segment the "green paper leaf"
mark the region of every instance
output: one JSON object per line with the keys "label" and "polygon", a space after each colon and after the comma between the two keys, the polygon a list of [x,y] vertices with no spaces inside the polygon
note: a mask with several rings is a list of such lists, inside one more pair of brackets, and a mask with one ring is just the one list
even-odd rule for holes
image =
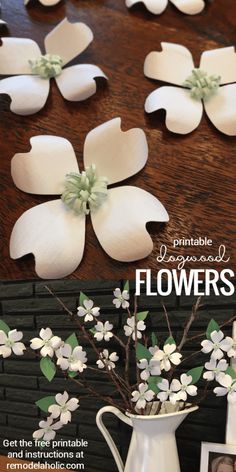
{"label": "green paper leaf", "polygon": [[89,299],[87,295],[82,292],[80,292],[80,295],[79,300],[80,306],[83,306],[83,303],[84,301]]}
{"label": "green paper leaf", "polygon": [[10,330],[10,327],[2,320],[0,320],[0,330],[4,331],[5,335],[6,333],[7,335]]}
{"label": "green paper leaf", "polygon": [[144,321],[147,317],[149,313],[149,311],[145,311],[143,312],[137,313],[137,317],[138,321]]}
{"label": "green paper leaf", "polygon": [[157,394],[161,391],[160,390],[157,386],[157,384],[161,382],[163,379],[159,376],[150,376],[148,380],[148,385],[149,389],[150,389],[156,394]]}
{"label": "green paper leaf", "polygon": [[48,357],[43,357],[40,362],[40,368],[43,374],[47,379],[50,383],[54,377],[56,373],[56,369],[55,365],[51,359],[51,358],[47,356]]}
{"label": "green paper leaf", "polygon": [[137,343],[136,356],[139,361],[142,359],[147,359],[149,361],[152,357],[151,353],[149,351],[145,346],[140,343]]}
{"label": "green paper leaf", "polygon": [[168,345],[176,344],[176,343],[173,337],[171,336],[169,336],[165,342],[165,344],[164,345],[170,344]]}
{"label": "green paper leaf", "polygon": [[65,343],[70,345],[73,350],[75,347],[79,345],[77,338],[75,333],[73,333],[66,339]]}
{"label": "green paper leaf", "polygon": [[55,396],[49,396],[42,398],[34,403],[43,411],[47,413],[48,411],[49,406],[50,406],[56,403]]}
{"label": "green paper leaf", "polygon": [[157,346],[158,346],[158,342],[157,337],[155,334],[155,333],[152,332],[151,336],[152,346],[152,347]]}
{"label": "green paper leaf", "polygon": [[94,334],[98,331],[95,329],[95,327],[92,328],[88,330],[92,333],[91,334],[95,335]]}
{"label": "green paper leaf", "polygon": [[231,378],[236,380],[236,373],[232,367],[228,367],[226,371],[224,372],[227,374],[231,376]]}
{"label": "green paper leaf", "polygon": [[204,368],[205,367],[201,366],[192,369],[187,372],[187,375],[192,377],[192,384],[196,384],[200,379],[202,375]]}
{"label": "green paper leaf", "polygon": [[127,290],[129,293],[129,280],[127,280],[124,286],[124,290]]}
{"label": "green paper leaf", "polygon": [[72,378],[76,377],[78,374],[78,372],[73,371],[69,371],[68,374],[69,377]]}
{"label": "green paper leaf", "polygon": [[215,331],[219,331],[220,329],[220,327],[217,322],[213,319],[212,318],[208,325],[207,329],[206,334],[208,340],[211,340],[211,333]]}

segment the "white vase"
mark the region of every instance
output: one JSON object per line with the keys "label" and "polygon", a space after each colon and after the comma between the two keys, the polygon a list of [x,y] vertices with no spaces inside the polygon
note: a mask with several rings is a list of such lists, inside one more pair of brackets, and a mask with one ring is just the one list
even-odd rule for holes
{"label": "white vase", "polygon": [[[192,412],[198,410],[197,406],[187,408],[182,411],[173,411],[174,407],[166,401],[165,406],[166,413],[148,416],[134,415],[128,413],[124,414],[120,412],[117,408],[109,406],[100,409],[96,418],[97,425],[104,437],[112,453],[119,472],[181,472],[180,468],[177,448],[175,435],[175,431],[185,418]],[[133,427],[133,432],[127,458],[125,466],[114,442],[108,431],[104,425],[102,419],[103,413],[112,413],[125,423]]]}

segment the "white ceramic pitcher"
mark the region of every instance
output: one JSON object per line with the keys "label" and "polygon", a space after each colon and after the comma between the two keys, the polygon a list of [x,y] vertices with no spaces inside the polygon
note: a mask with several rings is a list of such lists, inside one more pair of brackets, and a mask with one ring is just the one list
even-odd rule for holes
{"label": "white ceramic pitcher", "polygon": [[[123,414],[115,407],[107,406],[100,409],[96,418],[97,425],[104,437],[112,453],[119,472],[181,472],[179,462],[175,435],[175,431],[185,418],[192,412],[198,410],[197,406],[191,407],[181,411],[149,416],[134,415],[129,413]],[[133,432],[127,458],[126,464],[124,465],[116,446],[112,438],[103,423],[102,418],[104,413],[112,413],[125,423],[133,427]],[[166,405],[167,410],[171,411],[172,405]]]}

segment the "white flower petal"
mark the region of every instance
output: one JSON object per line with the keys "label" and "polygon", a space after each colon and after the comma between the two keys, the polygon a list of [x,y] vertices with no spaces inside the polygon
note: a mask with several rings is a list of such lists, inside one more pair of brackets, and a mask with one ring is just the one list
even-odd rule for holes
{"label": "white flower petal", "polygon": [[208,381],[213,381],[215,376],[213,371],[208,371],[209,372],[205,372],[203,375],[203,378],[207,380]]}
{"label": "white flower petal", "polygon": [[41,52],[36,42],[30,39],[22,38],[2,38],[2,44],[0,47],[0,75],[7,75],[30,74],[32,73],[30,65],[28,60],[36,60],[41,56]]}
{"label": "white flower petal", "polygon": [[169,0],[126,0],[126,5],[127,7],[131,7],[135,4],[140,2],[144,4],[149,11],[154,14],[161,14],[165,9],[167,5],[168,1]]}
{"label": "white flower petal", "polygon": [[231,84],[219,88],[216,94],[206,101],[204,101],[204,106],[207,114],[209,118],[216,128],[226,135],[231,136],[236,136],[236,84]]}
{"label": "white flower petal", "polygon": [[19,356],[24,354],[24,350],[26,350],[26,348],[24,344],[20,342],[15,343],[12,347],[12,350],[15,355],[19,355]]}
{"label": "white flower petal", "polygon": [[145,399],[148,401],[152,401],[154,397],[154,392],[152,390],[148,390],[145,394]]}
{"label": "white flower petal", "polygon": [[79,403],[78,399],[74,398],[71,398],[67,403],[67,407],[69,411],[74,411],[79,407]]}
{"label": "white flower petal", "polygon": [[[40,3],[45,6],[52,6],[57,4],[62,0],[39,0]],[[24,5],[29,5],[27,4],[31,1],[29,0],[24,0]]]}
{"label": "white flower petal", "polygon": [[17,331],[15,328],[14,330],[10,330],[8,334],[8,337],[11,341],[16,342],[21,340],[23,336],[23,333],[21,331]]}
{"label": "white flower petal", "polygon": [[146,405],[146,400],[144,398],[140,398],[137,402],[137,406],[136,404],[137,409],[144,409]]}
{"label": "white flower petal", "polygon": [[167,86],[163,86],[153,91],[147,98],[145,104],[145,110],[147,113],[151,113],[161,109],[166,109],[166,121],[165,121],[167,129],[175,133],[182,134],[186,134],[191,132],[197,128],[201,120],[203,111],[203,106],[201,102],[191,98],[189,90],[182,88]]}
{"label": "white flower petal", "polygon": [[148,387],[149,386],[145,383],[141,383],[140,385],[139,383],[139,391],[141,395],[142,393],[142,395],[147,391]]}
{"label": "white flower petal", "polygon": [[165,344],[163,349],[165,354],[170,355],[174,353],[176,349],[176,344],[172,343],[174,344]]}
{"label": "white flower petal", "polygon": [[191,385],[189,386],[188,386],[186,390],[188,395],[192,396],[196,396],[197,394],[197,386]]}
{"label": "white flower petal", "polygon": [[216,330],[212,332],[211,335],[212,342],[216,344],[220,343],[224,337],[224,333],[221,330],[217,331]]}
{"label": "white flower petal", "polygon": [[[206,354],[211,352],[213,349],[213,343],[209,340],[205,340],[201,342],[202,349],[201,351]],[[211,360],[214,361],[214,359]]]}
{"label": "white flower petal", "polygon": [[98,77],[101,78],[107,79],[106,75],[103,72],[100,68],[94,65],[88,64],[79,64],[63,69],[62,73],[55,78],[59,89],[62,95],[66,100],[71,101],[81,101],[85,100],[96,93],[97,85],[94,79]]}
{"label": "white flower petal", "polygon": [[221,79],[221,84],[228,84],[236,81],[236,56],[235,47],[232,46],[230,47],[221,48],[203,52],[200,62],[200,68],[205,71],[210,75],[220,75]]}
{"label": "white flower petal", "polygon": [[8,338],[8,337],[4,331],[2,330],[0,330],[0,344],[5,344],[5,343]]}
{"label": "white flower petal", "polygon": [[222,374],[219,378],[218,380],[219,384],[226,388],[229,388],[232,384],[232,377],[230,375],[226,374]]}
{"label": "white flower petal", "polygon": [[184,373],[184,374],[181,375],[180,380],[181,378],[181,383],[184,385],[190,385],[192,381],[193,380],[191,375],[188,375]]}
{"label": "white flower petal", "polygon": [[12,259],[17,259],[29,253],[33,253],[35,257],[35,270],[39,277],[47,279],[54,278],[61,278],[66,276],[73,272],[79,265],[83,256],[85,236],[85,216],[79,216],[72,211],[66,208],[61,200],[55,200],[37,206],[25,212],[16,222],[11,235],[10,244],[10,254]]}
{"label": "white flower petal", "polygon": [[1,357],[6,358],[10,356],[12,352],[11,348],[6,346],[0,346],[0,356],[3,356]]}
{"label": "white flower petal", "polygon": [[179,353],[175,353],[171,355],[170,358],[171,363],[175,365],[179,365],[181,363],[182,355]]}
{"label": "white flower petal", "polygon": [[120,288],[116,288],[113,292],[114,296],[117,298],[121,297],[121,292]]}
{"label": "white flower petal", "polygon": [[[147,77],[158,80],[181,86],[184,82],[188,76],[190,76],[194,67],[193,59],[191,54],[189,50],[185,47],[178,44],[162,42],[161,44],[162,50],[158,52],[153,51],[148,54],[145,60],[144,67],[144,73]],[[179,111],[182,109],[180,107]]]}
{"label": "white flower petal", "polygon": [[109,184],[112,184],[124,180],[140,171],[146,163],[148,155],[148,147],[146,137],[143,130],[136,128],[131,129],[125,132],[121,130],[121,118],[115,118],[106,122],[89,132],[86,138],[84,146],[84,162],[85,168],[96,162],[96,167],[99,175],[106,176]]}
{"label": "white flower petal", "polygon": [[92,214],[91,217],[94,230],[101,245],[107,254],[111,257],[116,260],[127,262],[135,261],[143,258],[149,255],[153,249],[153,243],[151,238],[146,229],[146,223],[149,221],[168,221],[169,217],[164,207],[159,200],[149,193],[136,187],[126,186],[110,189],[108,193],[108,197],[104,203],[97,212]]}
{"label": "white flower petal", "polygon": [[88,299],[90,300],[86,300],[85,298],[84,303],[84,305],[86,309],[87,310],[91,310],[93,306],[93,304],[94,304],[92,300]]}
{"label": "white flower petal", "polygon": [[57,366],[58,364],[62,370],[67,370],[69,367],[69,363],[67,359],[63,358],[58,358],[57,362]]}
{"label": "white flower petal", "polygon": [[44,441],[50,441],[54,439],[56,435],[56,432],[52,430],[45,432],[44,437],[43,436]]}
{"label": "white flower petal", "polygon": [[71,23],[65,18],[46,36],[45,41],[45,48],[47,53],[53,54],[61,56],[64,65],[80,54],[86,49],[93,39],[93,34],[90,28],[86,24],[77,22],[78,23]]}
{"label": "white flower petal", "polygon": [[157,386],[160,390],[167,391],[169,388],[169,381],[166,379],[162,379],[162,381],[157,384]]}
{"label": "white flower petal", "polygon": [[33,338],[31,341],[30,348],[34,350],[38,349],[42,349],[41,348],[43,345],[43,340],[39,338]]}
{"label": "white flower petal", "polygon": [[61,412],[60,413],[60,409],[59,405],[54,405],[56,404],[49,406],[48,411],[51,414],[52,418],[56,418],[59,417]]}
{"label": "white flower petal", "polygon": [[65,405],[65,404],[67,401],[69,397],[68,393],[65,390],[63,394],[58,393],[55,397],[56,401],[60,406]]}
{"label": "white flower petal", "polygon": [[228,394],[228,389],[226,388],[221,387],[217,387],[214,390],[214,394],[215,392],[216,396],[224,396]]}
{"label": "white flower petal", "polygon": [[57,336],[53,336],[50,341],[50,343],[53,349],[58,349],[62,342],[61,338]]}
{"label": "white flower petal", "polygon": [[11,77],[4,79],[0,81],[0,94],[5,94],[9,95],[11,99],[10,110],[15,113],[19,115],[25,116],[34,114],[41,110],[44,106],[46,102],[49,92],[50,83],[48,79],[43,79],[37,76],[23,75],[18,75],[20,76]]}
{"label": "white flower petal", "polygon": [[79,170],[75,154],[71,143],[66,139],[55,136],[45,136],[46,135],[32,137],[30,140],[31,148],[30,152],[15,154],[11,162],[11,174],[14,182],[17,187],[25,192],[42,195],[59,195],[64,191],[65,175],[71,172],[78,172]]}
{"label": "white flower petal", "polygon": [[204,8],[205,7],[205,3],[204,0],[170,0],[180,11],[186,14],[193,15],[200,13]]}
{"label": "white flower petal", "polygon": [[48,357],[53,357],[54,353],[54,351],[52,347],[50,346],[43,346],[40,352],[40,353],[42,356],[43,357],[50,356]]}
{"label": "white flower petal", "polygon": [[70,411],[65,411],[67,412],[62,412],[60,416],[60,420],[63,425],[66,424],[71,421],[71,415]]}
{"label": "white flower petal", "polygon": [[161,402],[165,402],[168,398],[168,394],[165,392],[159,392],[157,396],[157,397]]}
{"label": "white flower petal", "polygon": [[43,328],[41,329],[39,334],[42,339],[42,340],[46,341],[50,340],[52,336],[52,332],[51,328],[47,327],[46,329]]}
{"label": "white flower petal", "polygon": [[69,357],[71,355],[72,351],[72,347],[68,344],[64,344],[60,349],[61,350],[59,350],[62,356]]}
{"label": "white flower petal", "polygon": [[42,429],[38,429],[40,430],[35,430],[37,431],[33,432],[33,438],[36,439],[40,439],[42,438],[44,434],[44,430]]}

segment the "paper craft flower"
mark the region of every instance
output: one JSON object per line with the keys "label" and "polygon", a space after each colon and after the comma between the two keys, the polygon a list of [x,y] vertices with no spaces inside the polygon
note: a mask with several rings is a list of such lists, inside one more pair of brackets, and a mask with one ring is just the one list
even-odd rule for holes
{"label": "paper craft flower", "polygon": [[[205,5],[205,0],[169,0],[177,9],[186,14],[193,15],[200,13],[204,9]],[[168,0],[126,0],[126,6],[131,7],[135,4],[139,3],[143,3],[150,12],[154,14],[161,14],[166,8],[168,4]]]}
{"label": "paper craft flower", "polygon": [[147,159],[148,151],[145,133],[139,129],[133,129],[122,133],[120,119],[116,118],[101,125],[90,132],[85,140],[84,153],[84,165],[86,170],[80,173],[76,158],[72,146],[66,139],[49,136],[39,136],[31,139],[31,152],[24,154],[16,154],[12,161],[12,177],[17,187],[28,193],[50,195],[63,194],[62,199],[53,200],[35,207],[25,212],[18,220],[13,229],[10,244],[11,258],[16,259],[30,253],[34,254],[36,262],[36,273],[43,278],[60,278],[70,274],[78,267],[83,257],[85,238],[85,215],[90,212],[94,230],[101,245],[108,255],[117,260],[127,262],[141,259],[150,254],[153,248],[152,240],[146,230],[146,222],[151,221],[168,221],[168,215],[162,204],[148,192],[136,187],[127,185],[106,190],[101,176],[106,176],[108,185],[119,182],[135,174],[143,168]]}
{"label": "paper craft flower", "polygon": [[162,86],[151,93],[147,98],[145,104],[145,109],[148,114],[161,109],[166,109],[166,126],[170,131],[181,134],[186,134],[196,129],[201,120],[204,107],[208,117],[218,130],[229,136],[236,136],[236,56],[234,47],[221,48],[204,52],[201,57],[199,69],[195,69],[192,56],[187,48],[177,44],[167,43],[161,43],[162,51],[149,53],[144,63],[144,74],[150,78],[174,84],[176,86]]}
{"label": "paper craft flower", "polygon": [[54,439],[56,435],[56,431],[62,428],[63,424],[59,421],[53,424],[53,417],[49,417],[45,420],[39,421],[39,425],[40,429],[35,431],[33,434],[33,438],[37,440],[40,440],[49,441]]}
{"label": "paper craft flower", "polygon": [[217,387],[213,390],[217,397],[218,396],[223,396],[227,395],[227,398],[230,403],[235,403],[236,401],[236,380],[231,378],[231,376],[227,374],[223,374],[218,378],[218,382],[221,386],[222,387]]}
{"label": "paper craft flower", "polygon": [[[126,336],[131,336],[132,334],[132,339],[135,340],[135,316],[131,316],[133,317],[127,318],[127,325],[124,325],[124,331]],[[142,337],[142,333],[140,332],[146,330],[146,326],[143,320],[139,320],[141,321],[138,321],[136,327],[137,335],[137,339],[141,339]]]}
{"label": "paper craft flower", "polygon": [[18,342],[23,338],[23,333],[15,329],[10,331],[9,331],[7,335],[4,331],[0,330],[0,354],[3,358],[7,358],[8,357],[13,353],[18,356],[23,355],[26,348],[24,344],[22,342]]}
{"label": "paper craft flower", "polygon": [[94,307],[94,302],[91,300],[86,300],[86,298],[83,302],[83,305],[85,306],[79,306],[77,309],[77,315],[80,317],[84,317],[84,322],[87,322],[92,321],[97,317],[100,315],[100,308],[98,307]]}
{"label": "paper craft flower", "polygon": [[45,45],[46,55],[42,55],[38,45],[32,39],[18,38],[2,38],[2,45],[0,48],[0,75],[15,76],[4,79],[0,81],[0,94],[5,94],[10,95],[11,99],[10,109],[15,113],[21,115],[30,115],[36,113],[44,107],[49,93],[50,83],[50,79],[54,78],[62,95],[66,100],[73,101],[78,101],[85,100],[96,92],[96,83],[94,79],[97,77],[107,78],[99,67],[89,64],[80,64],[64,68],[69,62],[84,51],[93,39],[93,34],[89,27],[83,23],[69,23],[67,19],[63,19],[45,38]]}
{"label": "paper craft flower", "polygon": [[72,412],[79,408],[79,402],[77,398],[73,398],[69,399],[69,395],[65,390],[63,394],[58,393],[55,397],[56,402],[57,403],[50,406],[49,405],[48,411],[53,419],[60,417],[60,421],[63,425],[66,424],[71,421],[71,412]]}
{"label": "paper craft flower", "polygon": [[159,361],[161,362],[161,370],[169,371],[171,368],[171,364],[178,365],[182,362],[181,361],[182,355],[176,351],[176,344],[172,343],[174,344],[165,344],[162,351],[160,348],[156,353],[155,352],[154,358]]}
{"label": "paper craft flower", "polygon": [[107,367],[108,371],[109,370],[115,369],[116,365],[115,364],[119,359],[116,352],[112,352],[110,355],[108,349],[104,349],[100,354],[101,358],[100,359],[96,361],[96,363],[99,369],[103,369]]}
{"label": "paper craft flower", "polygon": [[205,379],[208,381],[218,380],[221,374],[225,372],[229,366],[229,365],[225,359],[221,359],[217,364],[217,361],[216,360],[212,358],[210,361],[210,362],[205,363],[205,367],[207,370],[208,371],[204,372],[203,377]]}
{"label": "paper craft flower", "polygon": [[75,371],[75,372],[79,371],[80,373],[84,371],[83,370],[87,368],[86,364],[87,360],[86,353],[83,349],[82,346],[76,346],[73,350],[72,347],[68,344],[64,344],[63,346],[59,348],[56,352],[57,357],[58,357],[57,363],[63,371],[64,370]]}
{"label": "paper craft flower", "polygon": [[[39,4],[40,3],[44,6],[53,6],[59,3],[62,0],[39,0]],[[24,4],[25,6],[29,4],[30,2],[30,0],[24,0]]]}
{"label": "paper craft flower", "polygon": [[125,309],[129,307],[129,294],[127,290],[123,290],[121,294],[121,292],[120,288],[116,288],[113,293],[115,297],[113,300],[113,303],[118,310],[121,306]]}
{"label": "paper craft flower", "polygon": [[140,375],[140,378],[145,381],[149,379],[150,375],[154,376],[157,375],[161,375],[160,362],[154,359],[152,359],[149,361],[146,359],[141,359],[139,363],[137,364],[138,366],[142,371]]}
{"label": "paper craft flower", "polygon": [[157,395],[157,398],[162,402],[164,402],[168,400],[173,404],[177,403],[178,397],[176,393],[175,387],[172,380],[171,385],[167,379],[162,379],[162,381],[158,383],[157,384],[158,389],[160,389],[160,391]]}
{"label": "paper craft flower", "polygon": [[98,321],[94,328],[97,331],[94,333],[94,337],[95,337],[97,341],[102,341],[103,339],[108,342],[113,337],[113,333],[110,331],[113,329],[113,325],[108,321],[107,321],[104,323],[100,321]]}
{"label": "paper craft flower", "polygon": [[59,348],[62,343],[62,341],[60,337],[56,336],[54,336],[50,328],[49,327],[45,329],[43,328],[41,329],[39,334],[40,338],[35,338],[31,339],[30,349],[36,350],[40,349],[40,353],[42,357],[47,357],[45,356],[53,357],[55,351]]}
{"label": "paper craft flower", "polygon": [[181,400],[185,402],[187,400],[187,396],[196,396],[197,394],[197,386],[191,384],[193,380],[191,375],[183,374],[180,377],[180,381],[177,379],[173,379],[172,383],[172,387],[175,392],[177,393],[177,398],[179,402]]}
{"label": "paper craft flower", "polygon": [[144,383],[142,383],[138,386],[138,390],[133,391],[132,393],[132,397],[131,401],[136,403],[136,408],[139,409],[144,409],[146,405],[146,403],[152,401],[154,397],[154,393],[153,391],[148,389],[148,384]]}
{"label": "paper craft flower", "polygon": [[229,351],[231,347],[231,338],[228,337],[224,338],[224,333],[220,330],[218,331],[214,330],[210,335],[211,340],[203,340],[201,343],[202,348],[202,352],[205,354],[211,353],[211,358],[214,360],[219,360],[223,358],[225,352]]}

